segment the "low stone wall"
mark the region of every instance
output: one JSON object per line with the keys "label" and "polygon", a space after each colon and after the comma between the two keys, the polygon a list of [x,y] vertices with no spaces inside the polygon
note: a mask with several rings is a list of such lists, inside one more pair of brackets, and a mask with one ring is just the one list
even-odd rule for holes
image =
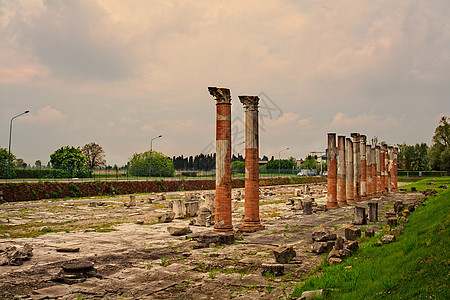
{"label": "low stone wall", "polygon": [[[57,199],[71,197],[84,197],[110,195],[113,191],[117,194],[150,193],[181,191],[208,190],[215,190],[215,180],[176,180],[144,181],[119,181],[109,182],[105,181],[93,182],[58,182],[36,183],[0,183],[0,189],[3,193],[4,201],[9,202],[27,201],[45,199]],[[316,177],[283,177],[279,178],[268,178],[260,179],[260,186],[295,184],[326,182],[326,178]],[[233,179],[232,184],[233,188],[244,188],[244,179]]]}

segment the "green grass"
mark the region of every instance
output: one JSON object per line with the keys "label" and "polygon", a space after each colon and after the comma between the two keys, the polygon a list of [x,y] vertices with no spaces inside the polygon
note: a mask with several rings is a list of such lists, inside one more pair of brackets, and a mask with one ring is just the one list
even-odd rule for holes
{"label": "green grass", "polygon": [[[422,180],[406,185],[400,187],[398,188],[404,189],[406,189],[405,188],[409,190],[414,186],[418,191],[422,191],[426,189],[434,189],[439,192],[445,190],[443,189],[439,189],[438,187],[444,184],[448,186],[450,189],[450,177],[433,177],[429,178],[423,179]],[[427,182],[432,182],[436,184],[437,185],[426,185]]]}
{"label": "green grass", "polygon": [[[415,212],[409,216],[410,222],[405,224],[404,234],[398,238],[396,242],[378,247],[374,245],[381,237],[373,237],[361,245],[359,251],[339,265],[324,266],[321,274],[309,278],[303,283],[297,285],[292,296],[299,297],[303,291],[321,289],[330,291],[328,298],[335,299],[450,299],[450,289],[449,285],[450,261],[449,241],[450,231],[450,190],[440,190],[438,195],[430,198]],[[438,184],[450,184],[450,178],[428,178],[413,184],[418,190],[426,188],[437,188],[437,186],[426,186],[425,182],[432,181]],[[353,268],[344,268],[351,265]]]}

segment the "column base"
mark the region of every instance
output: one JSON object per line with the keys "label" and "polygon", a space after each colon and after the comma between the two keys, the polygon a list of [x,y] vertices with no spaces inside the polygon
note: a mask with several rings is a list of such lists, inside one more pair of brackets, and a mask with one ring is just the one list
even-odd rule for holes
{"label": "column base", "polygon": [[338,207],[343,207],[348,205],[346,201],[341,201],[343,202],[339,202],[337,203]]}
{"label": "column base", "polygon": [[230,227],[219,227],[221,228],[215,227],[213,228],[213,232],[222,233],[232,233],[234,234],[235,232],[232,226]]}
{"label": "column base", "polygon": [[347,199],[347,204],[349,205],[356,204],[356,201],[353,199]]}
{"label": "column base", "polygon": [[265,226],[260,223],[260,221],[245,221],[244,219],[244,223],[239,227],[238,232],[245,232],[249,233],[250,232],[254,232],[265,229]]}
{"label": "column base", "polygon": [[336,203],[338,202],[329,202],[325,205],[327,205],[327,209],[335,209],[339,208],[338,204]]}

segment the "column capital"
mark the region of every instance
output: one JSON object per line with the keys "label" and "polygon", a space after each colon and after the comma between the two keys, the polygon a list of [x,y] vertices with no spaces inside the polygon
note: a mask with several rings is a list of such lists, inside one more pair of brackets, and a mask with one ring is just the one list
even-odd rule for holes
{"label": "column capital", "polygon": [[246,110],[257,111],[258,109],[259,101],[259,97],[257,96],[238,96],[240,101],[244,106]]}
{"label": "column capital", "polygon": [[362,143],[366,143],[366,141],[367,139],[365,135],[360,135],[359,137],[359,141]]}
{"label": "column capital", "polygon": [[218,104],[224,103],[225,104],[231,104],[231,97],[230,90],[227,88],[208,87],[208,90],[210,94],[214,97]]}
{"label": "column capital", "polygon": [[350,135],[354,140],[360,136],[360,134],[358,133],[351,133]]}
{"label": "column capital", "polygon": [[381,149],[381,146],[377,145],[374,147],[377,149]]}
{"label": "column capital", "polygon": [[386,150],[387,152],[388,146],[387,144],[383,144],[382,147],[382,148],[385,152]]}

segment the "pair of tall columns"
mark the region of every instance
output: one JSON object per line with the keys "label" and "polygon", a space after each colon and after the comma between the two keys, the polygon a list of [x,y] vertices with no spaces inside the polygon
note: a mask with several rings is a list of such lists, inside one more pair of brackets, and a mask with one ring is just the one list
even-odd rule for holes
{"label": "pair of tall columns", "polygon": [[338,143],[336,148],[336,133],[328,133],[328,181],[327,208],[335,208],[358,202],[359,201],[378,196],[387,190],[397,190],[397,165],[396,148],[390,146],[388,158],[387,145],[372,147],[366,144],[366,136],[355,133],[351,134],[353,141],[349,138],[345,139],[345,136],[338,136]]}
{"label": "pair of tall columns", "polygon": [[[218,232],[230,233],[234,232],[232,222],[231,193],[232,188],[231,177],[231,101],[230,90],[226,88],[208,87],[210,94],[216,99],[216,185],[215,208],[215,223],[213,231]],[[246,151],[245,164],[246,169],[245,186],[245,211],[244,222],[239,230],[246,232],[252,232],[265,228],[260,224],[259,211],[259,155],[258,122],[258,110],[259,98],[256,96],[238,96],[245,109],[245,143]]]}

